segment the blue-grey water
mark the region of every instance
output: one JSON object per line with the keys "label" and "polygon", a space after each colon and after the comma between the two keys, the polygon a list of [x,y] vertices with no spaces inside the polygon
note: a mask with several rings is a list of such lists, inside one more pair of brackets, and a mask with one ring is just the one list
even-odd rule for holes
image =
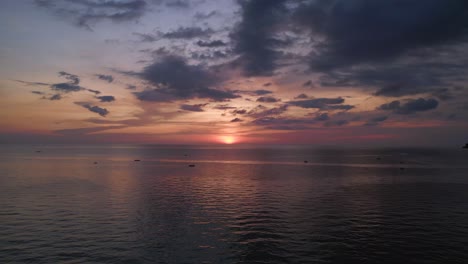
{"label": "blue-grey water", "polygon": [[303,147],[257,147],[117,146],[61,146],[1,145],[0,150],[0,263],[468,263],[468,150],[406,149],[354,150],[318,149]]}

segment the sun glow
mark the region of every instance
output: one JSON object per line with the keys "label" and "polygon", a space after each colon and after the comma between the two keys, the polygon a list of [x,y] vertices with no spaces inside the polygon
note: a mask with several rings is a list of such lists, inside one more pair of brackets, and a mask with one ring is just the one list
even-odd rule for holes
{"label": "sun glow", "polygon": [[235,137],[231,136],[221,136],[220,139],[220,141],[224,143],[225,144],[232,144],[236,142],[236,141]]}

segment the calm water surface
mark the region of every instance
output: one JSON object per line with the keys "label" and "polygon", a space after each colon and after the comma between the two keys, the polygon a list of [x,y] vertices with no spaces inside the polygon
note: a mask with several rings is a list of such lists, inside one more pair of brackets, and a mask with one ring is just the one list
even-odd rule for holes
{"label": "calm water surface", "polygon": [[0,263],[468,263],[468,150],[409,149],[377,150],[341,150],[288,147],[267,148],[156,146],[27,146],[2,145],[0,151]]}

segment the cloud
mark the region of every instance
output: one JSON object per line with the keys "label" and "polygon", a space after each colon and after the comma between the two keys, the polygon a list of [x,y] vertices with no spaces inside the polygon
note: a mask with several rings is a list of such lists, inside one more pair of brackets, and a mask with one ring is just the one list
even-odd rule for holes
{"label": "cloud", "polygon": [[192,105],[186,104],[182,104],[180,107],[180,109],[187,111],[198,112],[204,112],[203,107],[207,105],[205,104],[198,104]]}
{"label": "cloud", "polygon": [[247,110],[245,109],[237,109],[230,112],[235,115],[239,114],[242,115],[243,115],[247,113]]}
{"label": "cloud", "polygon": [[269,103],[273,103],[281,101],[282,100],[269,96],[264,96],[266,97],[261,97],[257,98],[256,102]]}
{"label": "cloud", "polygon": [[200,60],[214,60],[223,59],[229,56],[230,55],[226,52],[217,50],[208,50],[210,51],[196,52],[191,52],[191,56],[193,59]]}
{"label": "cloud", "polygon": [[14,80],[14,81],[24,84],[34,86],[48,86],[51,84],[40,82],[32,82],[20,80]]}
{"label": "cloud", "polygon": [[378,116],[373,118],[372,118],[367,121],[364,125],[367,126],[376,126],[380,123],[388,119],[388,116]]}
{"label": "cloud", "polygon": [[245,94],[255,96],[259,96],[268,94],[272,94],[273,92],[269,90],[261,89],[257,89],[259,90],[236,90],[233,92],[238,93]]}
{"label": "cloud", "polygon": [[63,97],[59,94],[55,94],[53,95],[46,99],[48,99],[52,101],[57,100],[61,100],[62,98]]}
{"label": "cloud", "polygon": [[92,112],[99,114],[101,116],[105,117],[109,112],[107,109],[92,105],[90,103],[82,102],[75,102],[76,105],[82,106],[82,107],[87,109]]}
{"label": "cloud", "polygon": [[407,115],[408,114],[414,114],[412,113],[427,111],[435,109],[438,107],[438,101],[434,99],[430,98],[431,99],[418,98],[420,99],[410,99],[403,103],[399,101],[393,101],[387,104],[382,105],[377,108],[378,110],[391,111],[397,114]]}
{"label": "cloud", "polygon": [[306,99],[309,97],[305,94],[303,93],[301,94],[300,94],[293,99]]}
{"label": "cloud", "polygon": [[112,83],[114,80],[113,76],[111,75],[96,74],[97,77],[101,80],[107,81],[108,83]]}
{"label": "cloud", "polygon": [[210,28],[206,28],[204,29],[200,27],[179,27],[179,28],[173,31],[168,32],[164,33],[160,32],[159,35],[160,38],[173,39],[191,39],[195,38],[206,37],[211,35],[215,32]]}
{"label": "cloud", "polygon": [[351,105],[342,105],[345,101],[343,98],[339,97],[335,98],[317,98],[305,100],[290,101],[288,104],[296,106],[303,108],[314,108],[324,110],[349,110],[355,107]]}
{"label": "cloud", "polygon": [[276,66],[276,60],[280,54],[275,49],[276,43],[279,41],[272,36],[275,32],[278,25],[286,12],[284,1],[279,0],[257,0],[253,1],[241,1],[241,12],[242,16],[240,22],[236,27],[235,31],[231,34],[231,38],[235,46],[235,51],[240,57],[238,62],[242,65],[243,71],[246,76],[267,76],[272,74]]}
{"label": "cloud", "polygon": [[86,90],[97,95],[101,93],[100,91],[91,89],[88,89]]}
{"label": "cloud", "polygon": [[31,91],[31,93],[39,95],[44,95],[45,93],[41,91]]}
{"label": "cloud", "polygon": [[63,77],[68,80],[70,84],[77,85],[80,83],[80,80],[78,76],[73,74],[68,73],[63,71],[61,71],[57,74],[62,77]]}
{"label": "cloud", "polygon": [[310,80],[306,81],[305,84],[304,82],[302,86],[305,87],[313,87],[314,86],[312,81]]}
{"label": "cloud", "polygon": [[312,38],[324,40],[317,48],[318,52],[312,57],[311,64],[314,68],[323,69],[328,69],[362,63],[389,60],[405,54],[416,49],[422,49],[461,40],[467,36],[468,17],[466,15],[468,4],[465,0],[429,0],[422,2],[418,0],[412,0],[402,1],[398,0],[378,1],[346,0],[338,0],[336,1],[310,1],[298,7],[294,16],[298,25],[311,31]]}
{"label": "cloud", "polygon": [[115,101],[115,97],[113,96],[97,96],[96,98],[100,100],[100,102],[110,102]]}
{"label": "cloud", "polygon": [[338,126],[342,126],[346,125],[350,123],[348,120],[334,120],[332,121],[327,121],[324,125],[327,127]]}
{"label": "cloud", "polygon": [[317,113],[314,119],[316,121],[326,121],[330,119],[329,115],[327,114],[329,113],[319,113],[318,115]]}
{"label": "cloud", "polygon": [[221,110],[225,110],[236,109],[237,107],[232,106],[225,104],[221,105],[217,105],[214,107],[212,108],[214,109]]}
{"label": "cloud", "polygon": [[146,67],[137,75],[151,84],[158,88],[151,89],[147,89],[143,91],[134,93],[138,99],[143,101],[164,102],[181,99],[200,98],[207,98],[217,102],[240,97],[233,92],[211,88],[212,87],[220,84],[222,80],[214,73],[200,65],[190,65],[186,63],[185,59],[174,56],[167,56]]}
{"label": "cloud", "polygon": [[169,0],[171,1],[168,1],[164,4],[168,7],[177,8],[189,8],[190,6],[190,1],[186,0]]}
{"label": "cloud", "polygon": [[258,126],[263,126],[269,129],[278,130],[302,130],[310,128],[310,126],[316,122],[314,120],[308,119],[282,118],[284,117],[262,117],[252,121],[251,124]]}
{"label": "cloud", "polygon": [[243,120],[238,118],[235,118],[230,121],[231,122],[243,122]]}
{"label": "cloud", "polygon": [[208,13],[197,12],[194,17],[197,20],[205,20],[217,15],[218,13],[218,11],[214,10]]}
{"label": "cloud", "polygon": [[226,43],[221,40],[204,41],[200,40],[195,43],[200,47],[211,47],[209,48],[218,47],[222,47],[227,45]]}
{"label": "cloud", "polygon": [[102,126],[98,127],[94,127],[78,128],[55,130],[54,132],[61,135],[74,136],[86,135],[102,131],[114,129],[124,128],[127,126]]}
{"label": "cloud", "polygon": [[69,81],[66,83],[61,83],[51,84],[50,87],[54,91],[67,93],[80,91],[86,89],[78,85],[80,82],[79,76],[72,74],[62,71],[61,71],[57,74],[62,77],[63,77]]}
{"label": "cloud", "polygon": [[134,32],[133,35],[135,35],[139,37],[141,42],[155,42],[159,40],[159,38],[158,37],[151,34],[144,33],[140,33]]}
{"label": "cloud", "polygon": [[126,0],[122,1],[114,0],[99,1],[93,0],[75,0],[71,1],[65,0],[35,0],[35,3],[40,7],[48,9],[52,12],[66,19],[72,20],[75,25],[91,30],[92,27],[95,23],[106,20],[114,22],[122,22],[135,20],[141,17],[147,9],[146,2],[143,0]]}
{"label": "cloud", "polygon": [[269,109],[262,105],[257,106],[253,109],[248,112],[248,116],[255,118],[261,118],[275,116],[281,115],[282,113],[286,112],[288,108],[288,104],[286,104],[279,107],[271,108]]}
{"label": "cloud", "polygon": [[51,86],[52,90],[56,90],[55,91],[68,93],[71,92],[75,92],[79,91],[84,90],[84,88],[78,85],[76,85],[69,83],[58,83],[56,84],[52,84]]}

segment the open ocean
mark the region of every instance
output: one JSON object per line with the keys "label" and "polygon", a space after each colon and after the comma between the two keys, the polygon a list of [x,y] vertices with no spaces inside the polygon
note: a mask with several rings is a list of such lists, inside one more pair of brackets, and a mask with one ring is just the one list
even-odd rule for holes
{"label": "open ocean", "polygon": [[0,263],[468,263],[468,149],[405,149],[341,150],[286,146],[281,147],[199,146],[146,146],[0,145]]}

